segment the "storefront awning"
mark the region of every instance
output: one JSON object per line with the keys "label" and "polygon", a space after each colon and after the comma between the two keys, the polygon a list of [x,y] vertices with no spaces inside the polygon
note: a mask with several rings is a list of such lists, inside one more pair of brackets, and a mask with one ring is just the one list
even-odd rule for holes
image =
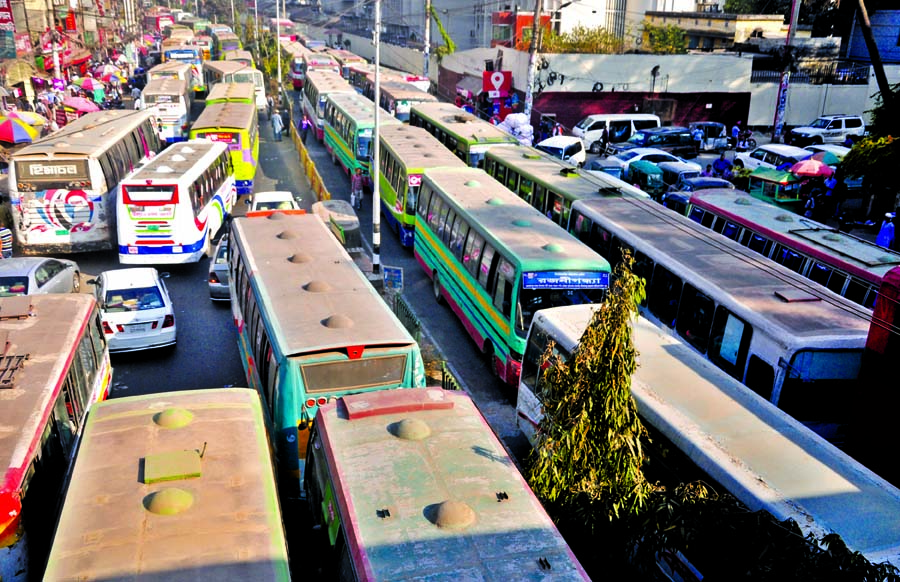
{"label": "storefront awning", "polygon": [[458,81],[456,85],[456,92],[466,98],[476,98],[482,91],[483,82],[481,78],[466,76]]}

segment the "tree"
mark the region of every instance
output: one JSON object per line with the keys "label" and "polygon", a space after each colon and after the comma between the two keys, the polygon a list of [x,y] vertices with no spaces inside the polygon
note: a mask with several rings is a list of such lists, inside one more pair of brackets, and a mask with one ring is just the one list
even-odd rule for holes
{"label": "tree", "polygon": [[453,40],[444,27],[433,4],[430,7],[430,13],[431,17],[435,22],[444,44],[435,48],[434,53],[438,63],[440,63],[444,57],[455,52],[456,46]]}
{"label": "tree", "polygon": [[649,43],[648,50],[654,54],[685,54],[687,51],[688,41],[684,31],[675,25],[657,26],[650,24],[645,24],[644,28],[648,35]]}
{"label": "tree", "polygon": [[[645,479],[641,469],[645,458],[640,439],[645,433],[631,395],[631,376],[635,369],[635,352],[631,336],[631,322],[636,317],[638,306],[645,296],[645,281],[633,274],[623,261],[616,270],[616,277],[607,301],[598,310],[581,338],[578,351],[566,362],[557,357],[542,379],[541,403],[544,415],[537,432],[537,442],[527,474],[530,485],[558,518],[583,525],[592,535],[599,526],[641,509],[653,488]],[[552,357],[549,349],[545,359]]]}
{"label": "tree", "polygon": [[[540,46],[542,52],[564,54],[614,54],[620,52],[622,47],[622,41],[603,27],[590,28],[579,25],[575,27],[569,32],[558,34],[551,30],[545,31]],[[528,50],[528,39],[523,39],[517,49],[522,50]]]}

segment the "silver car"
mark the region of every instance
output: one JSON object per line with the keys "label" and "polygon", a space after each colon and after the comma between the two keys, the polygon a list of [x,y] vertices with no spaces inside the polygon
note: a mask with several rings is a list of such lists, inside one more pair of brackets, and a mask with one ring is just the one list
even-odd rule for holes
{"label": "silver car", "polygon": [[208,279],[209,291],[211,300],[221,300],[226,301],[230,300],[228,266],[228,237],[225,233],[221,238],[210,261]]}
{"label": "silver car", "polygon": [[76,262],[70,260],[40,257],[17,257],[0,260],[0,297],[6,296],[60,293],[77,293],[81,290],[80,270]]}

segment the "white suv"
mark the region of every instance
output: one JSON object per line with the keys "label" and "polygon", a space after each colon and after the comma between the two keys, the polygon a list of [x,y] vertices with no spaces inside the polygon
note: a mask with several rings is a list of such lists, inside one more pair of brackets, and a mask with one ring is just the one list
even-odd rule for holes
{"label": "white suv", "polygon": [[801,147],[811,144],[820,144],[828,142],[835,143],[843,143],[848,136],[863,136],[866,130],[864,120],[858,115],[835,114],[822,116],[807,126],[795,128],[790,132],[790,144]]}
{"label": "white suv", "polygon": [[741,152],[736,154],[734,160],[734,166],[740,168],[745,167],[751,170],[761,167],[776,169],[785,165],[791,166],[796,163],[812,156],[814,152],[789,145],[777,144],[764,144],[749,152]]}

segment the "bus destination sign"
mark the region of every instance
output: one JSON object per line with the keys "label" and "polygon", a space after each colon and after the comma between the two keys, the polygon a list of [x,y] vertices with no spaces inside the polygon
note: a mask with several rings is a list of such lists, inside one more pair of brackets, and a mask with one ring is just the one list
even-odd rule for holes
{"label": "bus destination sign", "polygon": [[610,273],[606,272],[549,271],[525,272],[523,276],[523,288],[528,289],[608,289]]}

